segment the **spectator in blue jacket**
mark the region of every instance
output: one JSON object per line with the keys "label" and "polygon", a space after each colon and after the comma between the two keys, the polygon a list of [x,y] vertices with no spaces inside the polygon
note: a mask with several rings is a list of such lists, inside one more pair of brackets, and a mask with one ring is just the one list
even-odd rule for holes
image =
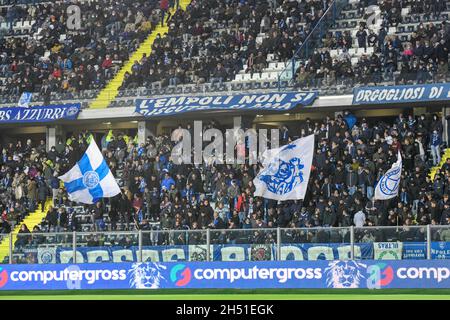
{"label": "spectator in blue jacket", "polygon": [[52,197],[53,205],[55,206],[58,195],[60,184],[58,177],[57,179],[57,174],[55,173],[50,180],[50,186],[52,190]]}
{"label": "spectator in blue jacket", "polygon": [[171,178],[167,172],[166,171],[164,178],[161,183],[161,188],[166,190],[170,190],[171,186],[176,184],[172,177]]}
{"label": "spectator in blue jacket", "polygon": [[431,152],[433,160],[433,165],[435,165],[435,166],[439,164],[441,160],[440,147],[442,141],[440,135],[437,130],[434,130],[431,136],[431,143],[430,141]]}

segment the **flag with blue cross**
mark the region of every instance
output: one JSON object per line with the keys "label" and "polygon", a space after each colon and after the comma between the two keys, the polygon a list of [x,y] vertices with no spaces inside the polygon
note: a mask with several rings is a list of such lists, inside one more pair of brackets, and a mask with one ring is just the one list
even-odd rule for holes
{"label": "flag with blue cross", "polygon": [[102,198],[106,198],[113,197],[121,192],[119,187],[103,156],[94,139],[92,139],[90,145],[81,159],[72,169],[58,178],[63,181],[71,201],[87,204],[92,204],[97,202]]}

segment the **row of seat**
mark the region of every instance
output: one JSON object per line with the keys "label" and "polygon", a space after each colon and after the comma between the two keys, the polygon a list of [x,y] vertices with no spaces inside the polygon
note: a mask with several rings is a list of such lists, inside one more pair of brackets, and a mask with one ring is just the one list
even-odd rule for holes
{"label": "row of seat", "polygon": [[[31,29],[32,26],[35,22],[35,20],[27,20],[23,21],[19,21],[13,24],[13,29]],[[7,22],[4,22],[0,23],[0,29],[9,29],[11,25]]]}
{"label": "row of seat", "polygon": [[[365,48],[351,48],[347,51],[350,56],[355,56],[359,57],[363,55],[372,55],[374,52],[374,47],[369,47]],[[331,50],[330,51],[330,55],[332,58],[338,56],[344,52],[344,49],[333,49]]]}

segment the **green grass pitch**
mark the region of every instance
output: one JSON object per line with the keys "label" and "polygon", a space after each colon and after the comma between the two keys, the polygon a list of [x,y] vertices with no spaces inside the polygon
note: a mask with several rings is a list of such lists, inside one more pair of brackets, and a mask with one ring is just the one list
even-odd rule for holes
{"label": "green grass pitch", "polygon": [[275,300],[450,300],[450,289],[395,289],[390,290],[344,289],[338,290],[334,289],[314,290],[283,289],[249,290],[230,289],[228,290],[150,290],[146,291],[140,290],[91,290],[69,291],[28,291],[0,292],[0,300],[182,300]]}

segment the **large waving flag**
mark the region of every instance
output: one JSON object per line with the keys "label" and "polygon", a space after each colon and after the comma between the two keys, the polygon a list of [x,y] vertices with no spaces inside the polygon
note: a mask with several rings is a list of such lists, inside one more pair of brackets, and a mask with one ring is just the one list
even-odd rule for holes
{"label": "large waving flag", "polygon": [[314,151],[314,134],[303,138],[301,138],[289,144],[279,148],[267,150],[262,160],[263,168],[254,180],[255,188],[255,196],[260,196],[265,198],[283,201],[286,200],[295,200],[304,199],[306,192],[309,179]]}
{"label": "large waving flag", "polygon": [[391,167],[380,179],[376,186],[374,196],[374,200],[385,200],[393,198],[397,196],[399,191],[400,181],[402,169],[402,160],[400,152],[398,152],[398,156],[397,161]]}
{"label": "large waving flag", "polygon": [[69,199],[72,201],[88,204],[92,204],[103,198],[113,197],[121,192],[119,187],[94,139],[92,139],[88,148],[79,162],[69,171],[65,174],[59,177],[64,183],[66,189],[69,195]]}

